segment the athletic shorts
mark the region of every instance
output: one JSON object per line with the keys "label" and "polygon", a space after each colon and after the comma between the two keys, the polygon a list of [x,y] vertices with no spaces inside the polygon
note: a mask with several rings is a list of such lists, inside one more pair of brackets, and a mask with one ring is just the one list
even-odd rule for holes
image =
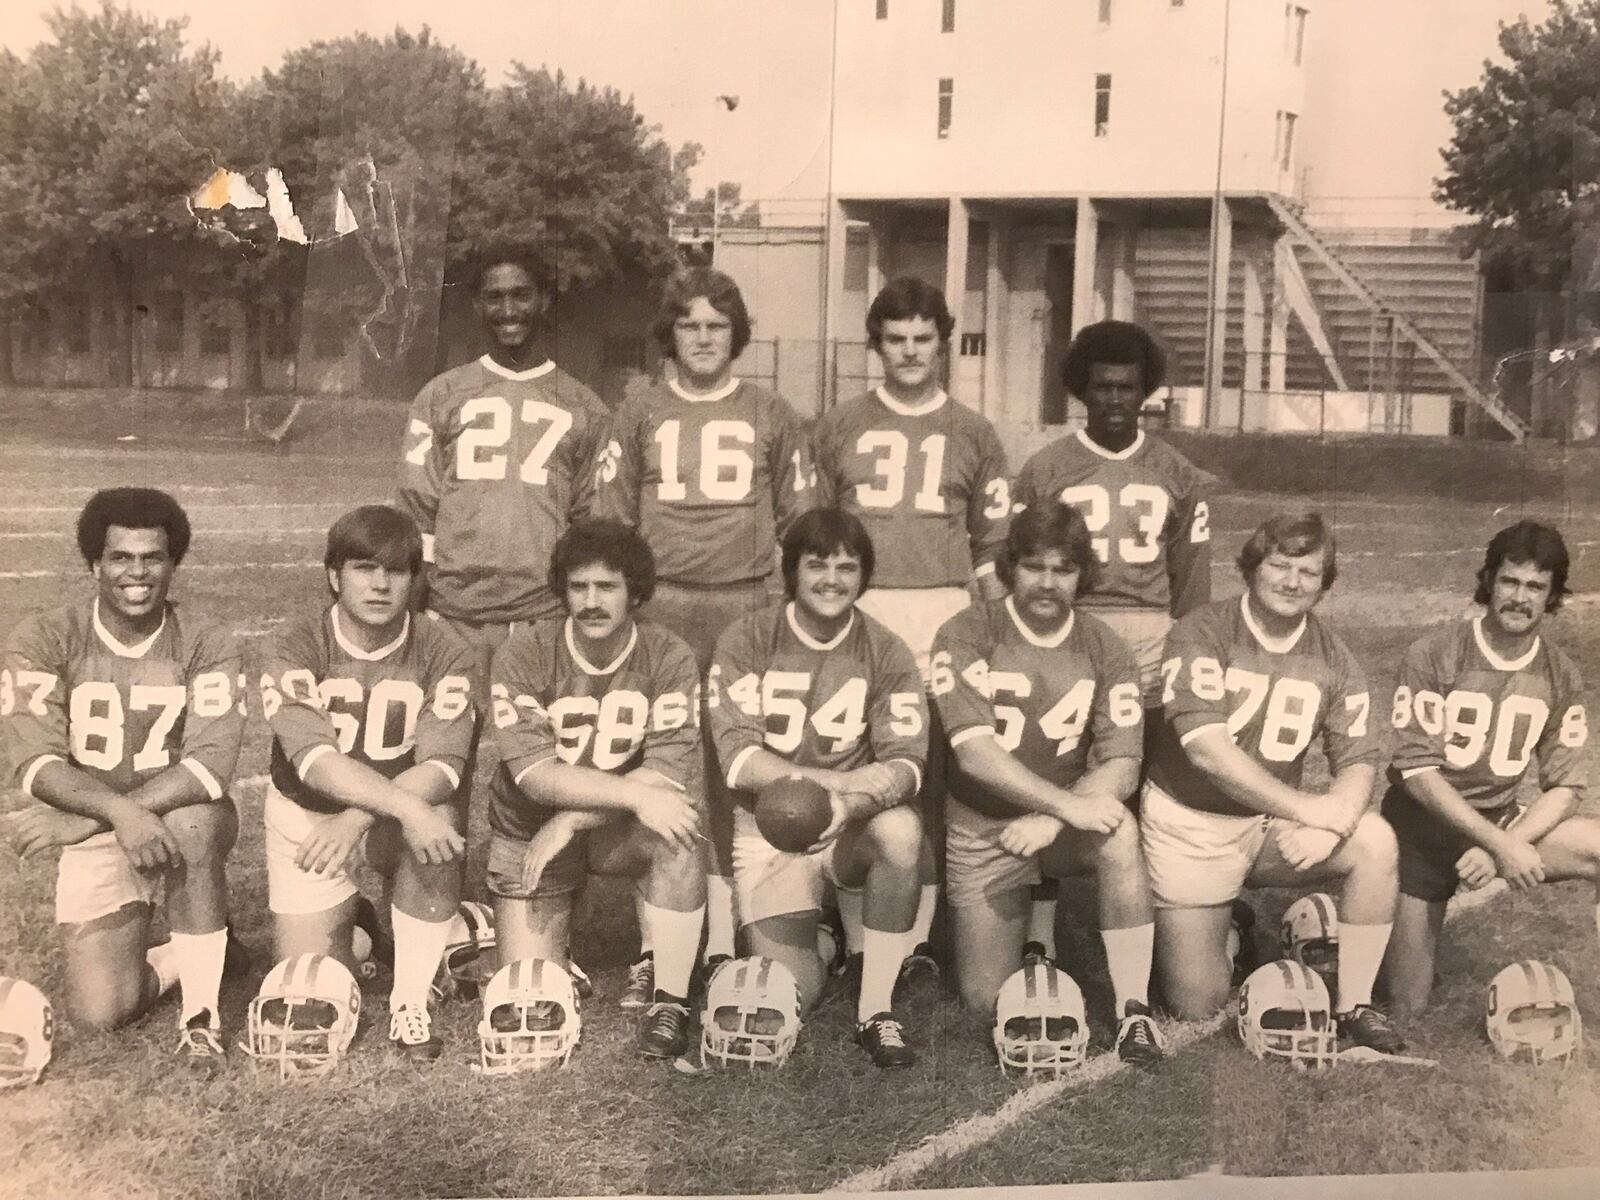
{"label": "athletic shorts", "polygon": [[775,849],[760,832],[753,813],[741,806],[734,811],[733,863],[736,910],[742,925],[748,925],[768,918],[821,909],[827,883],[838,885],[832,868],[837,839],[816,854],[792,854]]}
{"label": "athletic shorts", "polygon": [[857,600],[857,607],[901,637],[911,650],[926,689],[929,685],[931,655],[935,636],[944,623],[971,605],[971,596],[965,588],[942,587],[938,588],[919,588],[870,589]]}
{"label": "athletic shorts", "polygon": [[999,895],[1027,888],[1041,881],[1042,875],[1037,855],[1020,858],[1005,851],[997,841],[1001,831],[1013,818],[987,816],[950,797],[945,802],[946,821],[945,882],[947,900],[952,907],[963,908],[990,902]]}
{"label": "athletic shorts", "polygon": [[[1447,902],[1460,886],[1454,863],[1475,842],[1434,815],[1399,785],[1393,785],[1383,796],[1381,813],[1394,829],[1399,849],[1399,889],[1401,893],[1431,903]],[[1479,814],[1502,829],[1508,826],[1521,811],[1514,802],[1493,809],[1479,810]]]}
{"label": "athletic shorts", "polygon": [[1199,810],[1177,801],[1152,781],[1144,783],[1140,828],[1141,843],[1156,907],[1183,908],[1226,905],[1241,894],[1253,866],[1269,839],[1275,838],[1282,829],[1294,827],[1294,823],[1259,815],[1228,815]]}
{"label": "athletic shorts", "polygon": [[60,857],[55,897],[55,918],[58,924],[81,924],[109,915],[130,904],[156,904],[163,892],[163,872],[141,872],[134,868],[113,832],[108,830],[63,849]]}
{"label": "athletic shorts", "polygon": [[296,858],[304,842],[317,827],[336,816],[310,811],[285,796],[269,783],[266,790],[263,807],[269,909],[275,914],[290,916],[325,912],[342,904],[359,891],[354,872],[363,857],[359,847],[338,870],[325,874],[310,872],[297,865]]}
{"label": "athletic shorts", "polygon": [[1145,608],[1101,608],[1086,606],[1082,610],[1106,623],[1131,649],[1138,664],[1144,705],[1148,708],[1160,708],[1162,688],[1160,670],[1166,637],[1173,623],[1171,616],[1165,611]]}
{"label": "athletic shorts", "polygon": [[636,820],[628,819],[577,833],[546,867],[535,890],[529,891],[523,884],[523,866],[530,841],[510,837],[496,830],[492,833],[487,866],[487,885],[491,894],[502,898],[525,900],[570,896],[577,893],[591,874],[609,875],[615,873],[606,865],[617,853],[632,850],[635,839],[651,837]]}

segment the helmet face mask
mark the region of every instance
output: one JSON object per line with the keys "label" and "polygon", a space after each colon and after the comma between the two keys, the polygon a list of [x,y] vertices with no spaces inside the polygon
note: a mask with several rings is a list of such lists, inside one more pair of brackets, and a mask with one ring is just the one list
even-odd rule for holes
{"label": "helmet face mask", "polygon": [[329,956],[305,954],[279,962],[268,974],[248,1010],[246,1052],[258,1061],[275,1062],[281,1079],[308,1078],[328,1075],[338,1064],[354,1038],[360,1011],[360,989],[344,965]]}
{"label": "helmet face mask", "polygon": [[1327,893],[1317,892],[1299,898],[1285,910],[1280,927],[1283,957],[1302,964],[1319,974],[1330,987],[1337,974],[1338,958],[1339,924],[1335,902]]}
{"label": "helmet face mask", "polygon": [[0,1090],[29,1085],[39,1081],[52,1056],[54,1027],[53,1010],[45,995],[26,980],[0,976]]}
{"label": "helmet face mask", "polygon": [[435,987],[441,998],[458,997],[465,1000],[476,1000],[481,996],[483,988],[495,972],[497,941],[492,909],[481,901],[462,901],[448,931]]}
{"label": "helmet face mask", "polygon": [[725,1066],[782,1066],[794,1049],[801,1027],[798,987],[791,973],[782,963],[758,956],[728,961],[720,966],[709,982],[701,1022],[701,1046],[704,1056]]}
{"label": "helmet face mask", "polygon": [[490,979],[483,992],[483,1016],[478,1027],[482,1073],[495,1075],[565,1066],[581,1037],[581,1020],[578,1002],[570,976],[559,965],[544,959],[528,958],[508,964]]}
{"label": "helmet face mask", "polygon": [[1046,963],[1029,963],[1006,980],[998,993],[992,1037],[1001,1071],[1016,1070],[1027,1076],[1038,1074],[1057,1075],[1083,1062],[1090,1032],[1081,990],[1071,977]]}
{"label": "helmet face mask", "polygon": [[1496,975],[1489,987],[1486,1026],[1491,1043],[1502,1058],[1539,1065],[1556,1061],[1566,1067],[1576,1060],[1582,1048],[1582,1020],[1569,979],[1557,967],[1536,960],[1511,964]]}
{"label": "helmet face mask", "polygon": [[1259,1059],[1282,1058],[1301,1068],[1328,1068],[1337,1061],[1337,1029],[1325,983],[1309,966],[1289,960],[1281,960],[1259,967],[1242,985],[1239,996],[1238,1030],[1245,1047]]}

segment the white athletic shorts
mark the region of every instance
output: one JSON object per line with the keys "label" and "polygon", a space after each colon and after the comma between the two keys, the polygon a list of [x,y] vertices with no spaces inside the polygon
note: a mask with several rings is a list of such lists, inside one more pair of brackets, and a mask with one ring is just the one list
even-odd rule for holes
{"label": "white athletic shorts", "polygon": [[1284,828],[1293,828],[1293,823],[1262,815],[1228,815],[1199,810],[1180,803],[1151,781],[1145,782],[1139,822],[1143,850],[1155,906],[1169,908],[1224,906],[1240,895],[1264,846]]}
{"label": "white athletic shorts", "polygon": [[735,809],[732,854],[737,911],[742,925],[747,925],[772,917],[822,909],[826,883],[838,884],[833,873],[833,860],[837,839],[817,854],[791,854],[776,849],[760,833],[753,813],[740,805]]}
{"label": "white athletic shorts", "polygon": [[82,842],[64,848],[60,857],[56,888],[55,917],[58,924],[81,924],[110,914],[132,903],[155,904],[163,893],[163,872],[141,872],[135,869],[112,832],[108,830],[94,835]]}
{"label": "white athletic shorts", "polygon": [[266,790],[263,808],[269,908],[274,914],[299,915],[324,912],[341,904],[359,891],[354,876],[355,867],[362,859],[360,852],[353,853],[341,868],[329,874],[317,874],[303,869],[295,863],[300,847],[315,828],[335,815],[311,812],[285,796],[269,783]]}
{"label": "white athletic shorts", "polygon": [[983,814],[947,796],[945,803],[946,823],[946,896],[951,907],[967,907],[988,903],[993,897],[1040,883],[1042,875],[1037,855],[1019,858],[1005,851],[998,842],[1000,831],[1014,818],[998,818]]}
{"label": "white athletic shorts", "polygon": [[935,635],[944,623],[971,604],[971,596],[965,588],[943,587],[939,588],[870,589],[857,600],[857,607],[887,627],[905,641],[911,650],[926,689],[929,685],[930,663]]}

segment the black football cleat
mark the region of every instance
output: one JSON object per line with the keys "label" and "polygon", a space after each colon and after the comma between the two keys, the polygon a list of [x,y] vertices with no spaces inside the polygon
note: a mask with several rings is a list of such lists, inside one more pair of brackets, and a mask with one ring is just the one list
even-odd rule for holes
{"label": "black football cleat", "polygon": [[1357,1046],[1367,1047],[1381,1054],[1401,1054],[1408,1046],[1387,1015],[1373,1005],[1358,1004],[1347,1012],[1335,1014],[1340,1038]]}
{"label": "black football cleat", "polygon": [[638,1043],[640,1051],[646,1058],[663,1059],[676,1059],[689,1049],[691,1017],[686,1002],[658,991],[654,1002],[646,1009],[638,1028]]}
{"label": "black football cleat", "polygon": [[856,1042],[865,1049],[875,1066],[882,1068],[908,1067],[916,1062],[916,1054],[906,1042],[902,1022],[891,1013],[881,1012],[856,1025]]}
{"label": "black football cleat", "polygon": [[1125,1006],[1125,1014],[1120,1023],[1116,1037],[1115,1048],[1120,1061],[1136,1065],[1147,1066],[1159,1062],[1164,1056],[1164,1040],[1154,1020],[1149,1006],[1130,999]]}

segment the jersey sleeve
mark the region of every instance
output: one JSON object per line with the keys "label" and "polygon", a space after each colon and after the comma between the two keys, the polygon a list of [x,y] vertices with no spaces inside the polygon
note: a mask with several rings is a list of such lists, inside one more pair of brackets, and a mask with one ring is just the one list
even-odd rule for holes
{"label": "jersey sleeve", "polygon": [[883,629],[881,638],[875,638],[872,685],[868,697],[868,734],[875,762],[905,761],[913,767],[920,788],[927,757],[928,735],[928,709],[920,673],[909,648],[899,637]]}
{"label": "jersey sleeve", "polygon": [[13,782],[31,797],[33,776],[49,761],[69,761],[70,749],[66,687],[62,677],[66,669],[67,649],[56,632],[37,617],[20,625],[10,637],[0,671],[0,716],[4,729],[4,749],[13,771]]}
{"label": "jersey sleeve", "polygon": [[1323,745],[1330,773],[1335,775],[1348,767],[1363,763],[1375,765],[1381,755],[1382,743],[1371,719],[1371,692],[1363,671],[1352,653],[1341,642],[1333,641],[1331,645],[1333,668],[1328,706],[1323,725]]}
{"label": "jersey sleeve", "polygon": [[1211,600],[1211,550],[1209,520],[1209,501],[1198,472],[1186,472],[1186,487],[1175,495],[1176,504],[1172,519],[1173,525],[1167,541],[1167,567],[1169,579],[1170,613],[1175,618],[1181,617]]}
{"label": "jersey sleeve", "polygon": [[521,639],[514,637],[501,645],[493,657],[490,674],[495,738],[500,750],[502,764],[511,778],[519,784],[523,775],[532,767],[557,757],[558,745],[554,727],[539,694],[541,687],[537,652],[520,644]]}
{"label": "jersey sleeve", "polygon": [[1553,664],[1553,702],[1551,717],[1542,733],[1536,749],[1539,766],[1539,786],[1544,792],[1559,787],[1571,788],[1582,798],[1587,788],[1587,772],[1585,751],[1588,735],[1588,727],[1582,680],[1577,666],[1569,660],[1557,659]]}
{"label": "jersey sleeve", "polygon": [[817,422],[813,429],[811,449],[816,481],[816,503],[823,507],[841,507],[842,483],[838,473],[840,440],[839,423],[836,410]]}
{"label": "jersey sleeve", "polygon": [[568,514],[568,523],[590,516],[597,511],[597,472],[595,465],[609,445],[612,425],[610,414],[597,399],[586,397],[590,402],[585,407],[585,419],[581,435],[572,447],[573,460],[571,464],[571,495]]}
{"label": "jersey sleeve", "polygon": [[594,512],[596,516],[619,521],[637,528],[640,517],[640,493],[644,447],[641,437],[645,414],[644,407],[629,399],[620,407],[597,458],[595,474]]}
{"label": "jersey sleeve", "polygon": [[[1441,697],[1451,689],[1444,679],[1438,654],[1439,638],[1429,637],[1413,643],[1403,657],[1390,709],[1390,723],[1394,734],[1390,770],[1402,778],[1430,769],[1442,769],[1446,766],[1444,726],[1442,720],[1432,720],[1431,716],[1440,706],[1417,705],[1418,695]],[[1430,729],[1424,722],[1424,715],[1429,716]]]}
{"label": "jersey sleeve", "polygon": [[718,639],[708,677],[708,717],[720,770],[730,787],[735,786],[739,767],[754,749],[763,747],[765,739],[765,716],[761,703],[762,677],[768,665],[760,643],[759,626],[754,619],[744,619],[730,626]]}
{"label": "jersey sleeve", "polygon": [[652,715],[649,732],[644,740],[642,765],[658,773],[684,790],[698,795],[700,788],[702,747],[697,713],[692,702],[699,679],[697,664],[689,647],[677,638],[666,638],[653,672],[651,699]]}
{"label": "jersey sleeve", "polygon": [[1014,512],[1020,512],[1033,506],[1038,500],[1039,479],[1040,469],[1038,464],[1044,451],[1041,450],[1028,459],[1017,474],[1011,488],[1011,499]]}
{"label": "jersey sleeve", "polygon": [[448,450],[435,424],[435,402],[440,390],[438,379],[421,388],[411,407],[398,473],[396,507],[411,517],[421,531],[426,561],[433,561],[435,520],[445,476],[444,455]]}
{"label": "jersey sleeve", "polygon": [[426,667],[426,698],[417,719],[414,748],[415,763],[432,762],[439,766],[455,786],[459,786],[472,746],[476,724],[476,713],[471,694],[471,679],[475,668],[474,655],[468,647],[440,628],[435,628],[441,636],[431,639]]}
{"label": "jersey sleeve", "polygon": [[995,733],[992,699],[987,688],[990,649],[981,635],[981,626],[969,616],[974,610],[969,608],[945,622],[935,636],[930,677],[930,691],[952,750],[976,736]]}
{"label": "jersey sleeve", "polygon": [[780,539],[794,519],[817,504],[817,471],[810,446],[798,419],[786,403],[775,397],[770,405],[773,433],[770,448],[769,472],[773,490],[772,502],[776,535]]}
{"label": "jersey sleeve", "polygon": [[1181,743],[1199,730],[1216,724],[1226,727],[1230,713],[1223,681],[1223,662],[1226,657],[1226,635],[1214,609],[1204,609],[1174,625],[1167,638],[1162,665],[1163,686],[1162,701],[1165,717]]}
{"label": "jersey sleeve", "polygon": [[314,759],[328,752],[338,753],[338,733],[318,690],[318,682],[327,667],[311,626],[300,623],[282,631],[269,640],[261,667],[260,694],[264,714],[273,734],[288,761],[302,780]]}
{"label": "jersey sleeve", "polygon": [[179,763],[197,778],[211,800],[220,800],[237,764],[245,725],[245,702],[238,684],[242,678],[242,658],[236,639],[220,628],[207,628],[195,636],[188,662],[189,701],[182,736],[182,756]]}
{"label": "jersey sleeve", "polygon": [[1144,715],[1139,667],[1132,652],[1124,642],[1112,633],[1099,639],[1096,654],[1096,687],[1090,720],[1093,737],[1088,766],[1093,767],[1117,758],[1143,759]]}
{"label": "jersey sleeve", "polygon": [[1008,530],[1012,501],[1004,449],[991,425],[984,421],[980,427],[977,470],[968,499],[966,522],[975,575],[993,574],[996,559],[1003,544]]}

